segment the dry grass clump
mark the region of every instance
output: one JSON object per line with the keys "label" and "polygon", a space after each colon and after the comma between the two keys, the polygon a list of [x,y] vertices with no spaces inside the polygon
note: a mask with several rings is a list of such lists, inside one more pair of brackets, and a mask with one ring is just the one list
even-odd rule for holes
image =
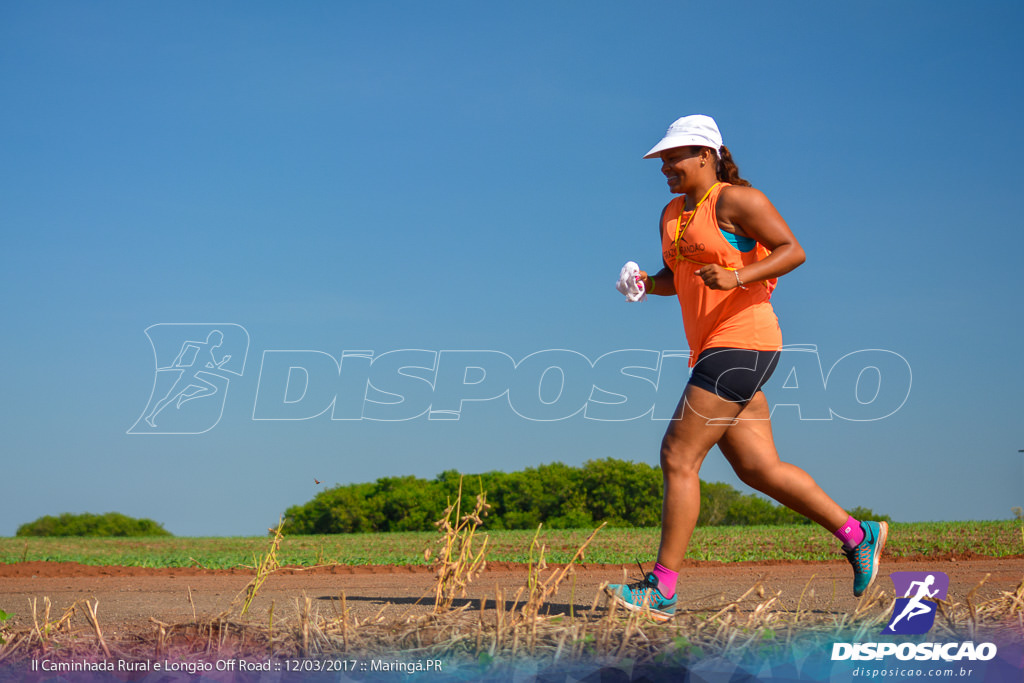
{"label": "dry grass clump", "polygon": [[[538,618],[541,610],[557,592],[562,582],[571,574],[576,563],[584,558],[586,549],[600,530],[607,524],[603,523],[594,530],[579,548],[569,562],[560,569],[555,570],[545,578],[541,577],[541,572],[548,569],[545,556],[547,550],[545,545],[539,542],[540,525],[531,543],[529,558],[525,601],[519,613],[519,619],[528,621]],[[538,555],[534,563],[535,550]],[[521,590],[514,602],[518,601]],[[570,602],[574,602],[574,595]]]}
{"label": "dry grass clump", "polygon": [[[25,659],[35,656],[59,654],[63,656],[98,656],[100,651],[109,659],[111,651],[103,635],[97,614],[99,601],[78,600],[58,616],[51,616],[52,605],[48,597],[43,597],[41,606],[36,598],[30,600],[32,627],[26,630],[6,632],[0,640],[0,664],[10,660]],[[80,617],[77,626],[75,616]]]}
{"label": "dry grass clump", "polygon": [[974,602],[975,595],[990,575],[986,575],[984,579],[971,590],[962,602],[938,601],[938,610],[934,630],[948,634],[966,634],[968,639],[975,639],[981,634],[994,632],[1011,641],[1024,641],[1024,580],[1012,591],[1002,591],[1000,596],[980,603]]}

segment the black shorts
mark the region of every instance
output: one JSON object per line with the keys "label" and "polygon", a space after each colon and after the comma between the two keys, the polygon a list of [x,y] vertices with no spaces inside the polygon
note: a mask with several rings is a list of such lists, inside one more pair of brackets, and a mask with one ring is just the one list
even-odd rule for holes
{"label": "black shorts", "polygon": [[780,355],[780,351],[761,351],[733,348],[709,348],[699,354],[688,383],[713,393],[726,400],[744,404],[748,403],[769,379],[776,368]]}

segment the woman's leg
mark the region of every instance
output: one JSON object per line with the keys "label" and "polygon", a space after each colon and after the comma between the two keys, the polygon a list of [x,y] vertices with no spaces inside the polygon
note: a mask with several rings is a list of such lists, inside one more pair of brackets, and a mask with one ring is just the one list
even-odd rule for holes
{"label": "woman's leg", "polygon": [[699,514],[700,494],[698,474],[701,464],[708,452],[721,438],[740,412],[742,404],[729,401],[691,383],[687,386],[663,439],[661,453],[664,487],[661,539],[657,563],[653,571],[638,583],[609,585],[605,590],[620,605],[630,610],[647,612],[654,620],[663,621],[674,616],[676,603],[675,582]]}
{"label": "woman's leg", "polygon": [[795,465],[781,461],[775,448],[770,421],[770,408],[764,394],[759,391],[740,414],[737,423],[726,430],[718,442],[719,447],[741,480],[748,485],[826,528],[830,532],[835,532],[848,520],[848,514],[823,491],[809,474]]}
{"label": "woman's leg", "polygon": [[661,540],[658,556],[658,563],[674,572],[680,569],[699,514],[700,502],[699,471],[706,454],[732,427],[734,420],[741,411],[743,405],[722,398],[713,393],[690,384],[686,389],[662,441],[661,454],[664,488]]}
{"label": "woman's leg", "polygon": [[[724,433],[718,445],[742,481],[819,524],[842,539],[848,530],[849,515],[820,488],[810,475],[798,467],[780,460],[773,441],[770,420],[770,409],[764,394],[758,392],[740,415],[738,422]],[[843,546],[854,571],[854,596],[860,596],[868,589],[878,574],[879,561],[887,539],[888,527],[885,522],[866,521],[857,523],[860,539]]]}

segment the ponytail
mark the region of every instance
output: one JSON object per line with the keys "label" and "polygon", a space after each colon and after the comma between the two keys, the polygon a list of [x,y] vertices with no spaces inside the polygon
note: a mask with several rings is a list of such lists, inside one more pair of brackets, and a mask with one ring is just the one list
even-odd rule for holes
{"label": "ponytail", "polygon": [[739,170],[730,152],[726,146],[722,145],[719,150],[719,159],[717,163],[716,174],[719,181],[726,182],[735,185],[748,187],[752,186],[750,182],[740,177]]}

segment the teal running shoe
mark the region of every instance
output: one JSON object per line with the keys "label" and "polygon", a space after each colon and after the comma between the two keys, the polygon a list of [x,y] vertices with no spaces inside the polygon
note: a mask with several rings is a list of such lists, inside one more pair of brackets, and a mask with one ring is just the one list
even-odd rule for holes
{"label": "teal running shoe", "polygon": [[869,588],[878,574],[879,560],[887,540],[888,526],[886,522],[863,521],[860,526],[864,533],[864,540],[854,548],[850,548],[844,545],[843,549],[854,571],[854,595],[859,597]]}
{"label": "teal running shoe", "polygon": [[659,590],[657,577],[652,573],[648,573],[643,580],[626,585],[618,584],[610,585],[605,588],[605,592],[619,605],[629,610],[647,613],[654,621],[665,622],[672,618],[675,612],[677,597],[665,598]]}

